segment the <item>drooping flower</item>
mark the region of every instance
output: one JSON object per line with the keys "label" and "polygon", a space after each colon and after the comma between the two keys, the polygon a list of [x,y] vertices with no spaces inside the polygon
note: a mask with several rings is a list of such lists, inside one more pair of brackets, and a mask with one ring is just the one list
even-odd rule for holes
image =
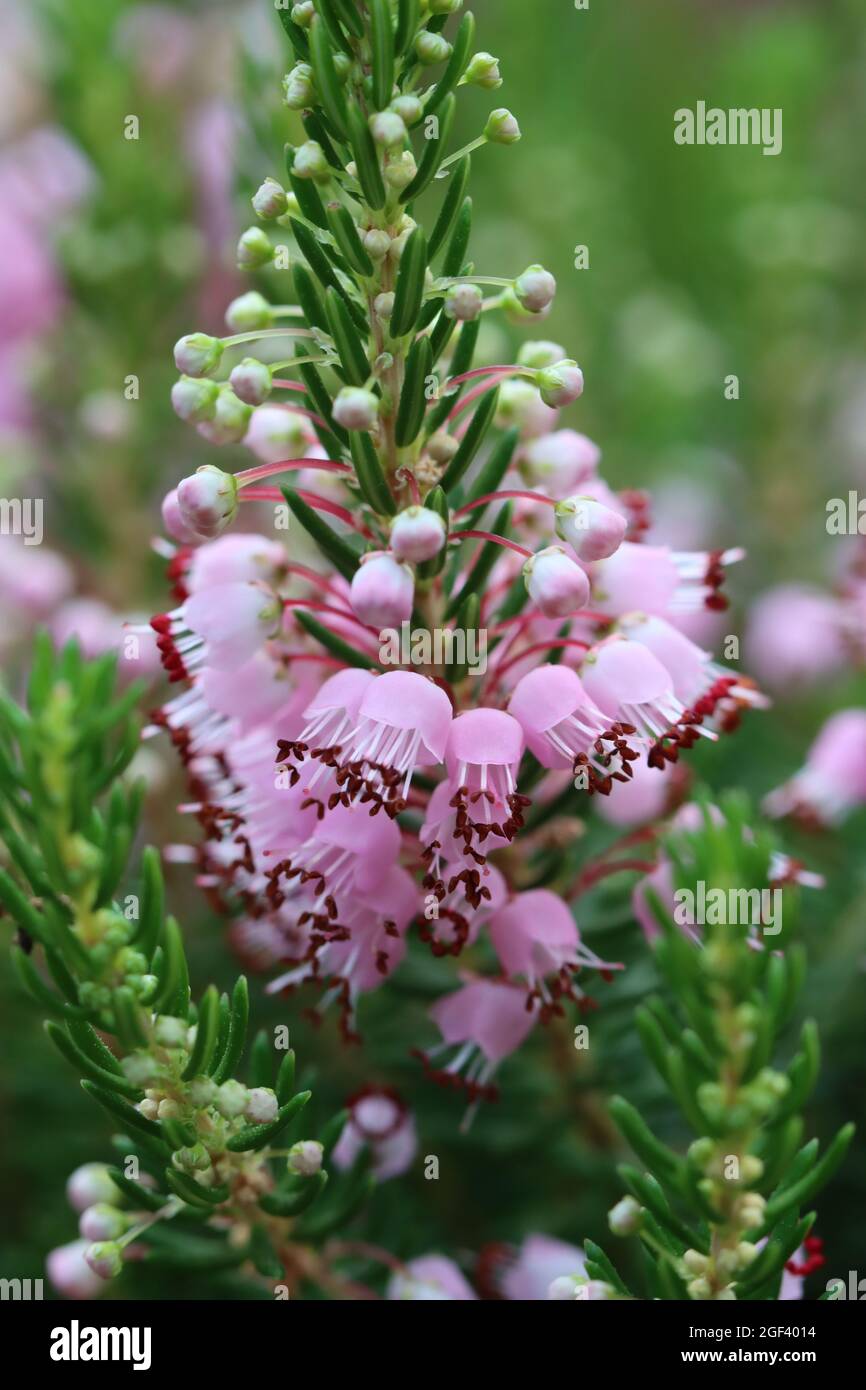
{"label": "drooping flower", "polygon": [[527,744],[543,767],[558,769],[570,768],[576,778],[582,771],[586,791],[609,795],[613,781],[628,781],[632,774],[632,765],[640,755],[629,741],[637,731],[630,723],[610,718],[591,698],[580,677],[569,666],[548,664],[537,667],[519,681],[511,697],[508,709],[520,722],[525,732]]}
{"label": "drooping flower", "polygon": [[409,1168],[418,1150],[417,1130],[413,1116],[396,1092],[390,1089],[367,1086],[348,1101],[349,1116],[331,1156],[336,1167],[344,1171],[350,1169],[365,1146],[369,1147],[372,1155],[372,1170],[378,1181],[382,1182],[404,1174]]}
{"label": "drooping flower", "polygon": [[563,1012],[560,1001],[564,998],[575,999],[587,1008],[592,1003],[577,984],[574,977],[585,966],[607,975],[623,965],[604,961],[586,945],[566,904],[557,894],[544,888],[516,894],[493,914],[488,927],[491,940],[504,971],[511,979],[523,978],[528,986],[528,1002],[538,1002],[542,1023]]}

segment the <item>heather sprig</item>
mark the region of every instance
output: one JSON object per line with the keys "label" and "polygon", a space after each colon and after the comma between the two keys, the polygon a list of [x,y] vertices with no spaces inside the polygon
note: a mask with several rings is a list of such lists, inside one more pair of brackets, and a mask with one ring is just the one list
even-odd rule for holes
{"label": "heather sprig", "polygon": [[[643,1167],[623,1165],[618,1170],[628,1192],[609,1215],[611,1229],[618,1236],[636,1235],[644,1246],[646,1287],[638,1296],[692,1300],[777,1299],[785,1270],[800,1276],[821,1266],[820,1240],[811,1234],[816,1216],[810,1205],[841,1163],[855,1130],[849,1123],[822,1149],[815,1137],[804,1144],[804,1109],[819,1076],[819,1043],[814,1021],[803,1022],[792,1058],[787,1036],[805,980],[805,951],[798,939],[796,867],[779,856],[768,832],[752,830],[743,799],[730,795],[722,813],[706,804],[687,830],[681,826],[666,838],[665,851],[676,885],[673,902],[652,889],[648,895],[660,935],[654,955],[667,990],[639,1007],[635,1019],[646,1053],[695,1138],[683,1155],[659,1140],[630,1101],[616,1096],[610,1113]],[[634,1296],[599,1247],[587,1241],[587,1272],[624,1296]],[[774,906],[759,922],[724,905],[750,899]],[[709,906],[697,931],[688,921],[688,906],[701,896]]]}
{"label": "heather sprig", "polygon": [[114,658],[85,663],[74,643],[56,654],[47,641],[38,639],[25,710],[7,697],[0,699],[0,826],[7,859],[0,871],[0,902],[17,931],[11,955],[19,982],[45,1016],[47,1035],[116,1128],[117,1163],[102,1174],[80,1218],[88,1266],[104,1279],[120,1273],[125,1258],[211,1269],[246,1266],[272,1285],[328,1273],[322,1257],[309,1250],[301,1263],[293,1252],[316,1244],[349,1221],[370,1190],[365,1153],[347,1175],[329,1184],[325,1162],[344,1125],[345,1114],[338,1114],[315,1140],[300,1121],[311,1092],[295,1088],[295,1052],[262,1030],[250,1041],[247,979],[239,976],[229,996],[210,986],[193,1001],[181,928],[165,911],[160,855],[149,847],[142,854],[139,887],[129,865],[145,788],[128,770],[138,748],[137,686],[116,694]]}

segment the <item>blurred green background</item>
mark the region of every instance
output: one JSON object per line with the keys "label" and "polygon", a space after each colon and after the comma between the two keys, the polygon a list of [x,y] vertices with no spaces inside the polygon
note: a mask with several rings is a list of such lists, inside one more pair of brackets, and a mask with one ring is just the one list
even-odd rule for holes
{"label": "blurred green background", "polygon": [[[559,297],[542,334],[563,343],[586,371],[586,395],[564,420],[603,447],[603,475],[612,486],[653,489],[660,536],[691,546],[744,544],[749,557],[733,576],[731,612],[719,630],[741,632],[749,602],[769,585],[804,580],[830,590],[846,562],[846,542],[827,536],[824,503],[866,483],[866,5],[860,0],[712,4],[711,0],[475,0],[480,45],[500,57],[506,84],[494,98],[473,90],[461,103],[456,144],[473,139],[492,105],[507,104],[520,118],[524,140],[512,149],[488,148],[474,158],[475,262],[486,274],[511,275],[541,260],[558,277]],[[213,454],[172,415],[172,344],[183,331],[220,330],[225,302],[243,286],[232,266],[236,233],[252,221],[247,197],[266,173],[278,174],[293,119],[278,102],[289,51],[268,2],[126,3],[127,0],[0,2],[0,248],[8,305],[0,310],[0,493],[45,497],[46,543],[66,558],[69,592],[99,600],[115,613],[149,612],[165,605],[162,563],[149,550],[164,490]],[[605,1211],[619,1195],[613,1164],[619,1155],[599,1090],[620,1089],[659,1108],[628,1023],[634,1000],[652,983],[640,933],[630,923],[623,888],[596,895],[588,913],[633,968],[604,996],[590,1061],[576,1063],[567,1028],[535,1040],[504,1072],[504,1100],[479,1118],[467,1139],[456,1132],[457,1113],[447,1097],[420,1090],[414,1065],[406,1061],[407,1020],[434,991],[436,966],[414,955],[392,986],[407,1011],[395,1011],[391,992],[368,1001],[365,1052],[342,1053],[331,1025],[312,1034],[293,1003],[258,1007],[261,1021],[288,1017],[325,1115],[358,1085],[371,1079],[397,1084],[420,1111],[421,1152],[440,1155],[442,1179],[389,1183],[377,1193],[367,1234],[406,1257],[431,1249],[461,1253],[537,1230],[575,1241],[605,1235]],[[39,1277],[46,1250],[73,1238],[62,1183],[77,1163],[107,1155],[105,1126],[65,1071],[0,963],[2,1273]],[[787,847],[829,879],[803,902],[803,926],[813,965],[805,1004],[820,1022],[826,1061],[809,1120],[823,1140],[844,1120],[866,1118],[866,814],[854,816],[841,831],[811,837],[785,829]],[[853,668],[816,688],[776,690],[774,708],[701,757],[701,772],[713,787],[742,786],[758,799],[799,766],[816,729],[831,709],[864,702],[866,682]],[[784,146],[776,159],[755,148],[680,148],[673,141],[673,111],[705,99],[710,106],[781,107]],[[819,1204],[828,1266],[809,1289],[863,1265],[866,1145],[855,1151]],[[209,917],[184,871],[173,871],[169,888],[191,936],[199,982],[232,972],[219,923]],[[0,595],[1,652],[13,687],[26,661],[28,630],[35,619],[13,590]],[[164,843],[181,784],[164,749],[151,768],[150,835]],[[38,212],[50,188],[51,216],[32,219],[30,246],[16,225],[19,194],[35,198]],[[63,145],[43,150],[41,164],[26,141],[48,129]],[[581,857],[612,833],[592,825]],[[243,449],[228,449],[222,467],[243,467]],[[739,377],[739,400],[726,400],[724,378]],[[138,117],[138,139],[124,139],[125,121]],[[586,246],[589,267],[575,269],[575,248]]]}

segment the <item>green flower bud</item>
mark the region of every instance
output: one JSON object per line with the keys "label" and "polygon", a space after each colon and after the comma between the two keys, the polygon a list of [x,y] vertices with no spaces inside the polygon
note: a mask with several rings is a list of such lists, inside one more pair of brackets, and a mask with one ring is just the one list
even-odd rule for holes
{"label": "green flower bud", "polygon": [[484,135],[489,142],[507,145],[517,143],[521,138],[521,132],[517,120],[507,108],[499,108],[491,112],[484,130]]}
{"label": "green flower bud", "polygon": [[362,241],[367,252],[373,261],[380,262],[388,255],[391,245],[391,238],[386,231],[374,228],[363,234]]}
{"label": "green flower bud", "polygon": [[465,71],[463,80],[469,84],[476,85],[486,90],[493,90],[502,85],[502,79],[499,67],[499,60],[489,53],[481,51],[475,54],[470,61]]}
{"label": "green flower bud", "polygon": [[463,4],[463,0],[428,0],[428,4],[429,10],[432,15],[447,15],[455,12],[459,10]]}
{"label": "green flower bud", "polygon": [[514,293],[521,307],[534,314],[541,313],[548,308],[553,301],[556,291],[556,279],[540,265],[534,264],[526,269],[514,282]]}
{"label": "green flower bud", "polygon": [[293,166],[293,172],[298,178],[309,179],[322,184],[329,182],[331,177],[331,170],[321,145],[313,140],[308,140],[295,151]]}
{"label": "green flower bud", "polygon": [[117,1276],[122,1270],[122,1256],[120,1246],[110,1240],[92,1243],[85,1252],[84,1258],[89,1267],[101,1278],[106,1280]]}
{"label": "green flower bud", "polygon": [[440,34],[422,30],[418,35],[415,42],[415,51],[419,61],[426,66],[431,66],[444,61],[449,57],[452,51],[452,45]]}
{"label": "green flower bud", "polygon": [[434,462],[444,465],[450,462],[459,447],[459,441],[444,430],[438,430],[430,438],[427,444],[427,453]]}
{"label": "green flower bud", "polygon": [[223,351],[222,340],[201,332],[183,336],[174,346],[174,360],[178,371],[187,376],[197,378],[208,376],[219,366]]}
{"label": "green flower bud", "polygon": [[642,1227],[644,1214],[643,1209],[633,1196],[625,1196],[614,1206],[608,1214],[608,1224],[613,1234],[620,1236],[628,1236],[636,1234]]}
{"label": "green flower bud", "polygon": [[171,399],[174,410],[179,417],[189,423],[199,423],[213,417],[219,392],[219,384],[210,380],[198,380],[184,376],[172,387]]}
{"label": "green flower bud", "polygon": [[254,331],[272,326],[275,320],[271,305],[258,291],[250,291],[233,300],[228,307],[226,314],[226,325],[235,333]]}
{"label": "green flower bud", "polygon": [[274,249],[269,238],[262,228],[256,227],[250,227],[240,237],[237,249],[237,265],[240,270],[253,270],[261,268],[272,261],[274,254]]}
{"label": "green flower bud", "polygon": [[188,1024],[181,1018],[165,1015],[161,1015],[156,1018],[154,1029],[154,1035],[158,1043],[167,1047],[181,1047],[186,1045],[187,1031]]}
{"label": "green flower bud", "polygon": [[203,1143],[199,1142],[191,1146],[182,1148],[172,1154],[172,1164],[181,1171],[192,1172],[202,1172],[208,1170],[211,1166],[211,1159]]}
{"label": "green flower bud", "polygon": [[312,0],[302,0],[302,3],[296,3],[292,6],[291,17],[294,23],[303,28],[309,27],[315,14],[315,6]]}
{"label": "green flower bud", "polygon": [[254,194],[251,201],[255,213],[264,220],[271,220],[285,214],[287,210],[287,196],[285,190],[277,180],[267,177]]}
{"label": "green flower bud", "polygon": [[535,340],[523,343],[518,351],[517,360],[518,364],[537,370],[552,366],[566,358],[566,350],[557,343],[544,340]]}
{"label": "green flower bud", "polygon": [[199,432],[213,444],[223,445],[241,442],[246,434],[253,408],[239,399],[229,386],[223,386],[218,395],[214,414],[211,420],[203,422],[199,425]]}
{"label": "green flower bud", "polygon": [[205,1108],[213,1104],[217,1096],[219,1088],[212,1078],[204,1076],[200,1076],[195,1078],[188,1084],[187,1093],[190,1103],[197,1108]]}
{"label": "green flower bud", "polygon": [[285,75],[282,82],[284,103],[292,110],[301,110],[314,104],[315,94],[312,67],[305,63],[298,63],[290,72]]}
{"label": "green flower bud", "polygon": [[389,109],[401,117],[407,127],[413,126],[422,118],[424,109],[423,104],[419,98],[412,94],[406,94],[397,97],[392,101]]}
{"label": "green flower bud", "polygon": [[458,284],[450,287],[446,294],[444,308],[446,317],[462,322],[471,322],[481,314],[483,306],[483,295],[479,287],[473,284]]}
{"label": "green flower bud", "polygon": [[244,1113],[247,1102],[247,1088],[237,1081],[229,1079],[219,1087],[214,1103],[218,1111],[226,1118],[234,1118]]}
{"label": "green flower bud", "polygon": [[404,151],[397,160],[390,160],[384,171],[384,177],[387,184],[396,191],[401,191],[411,183],[417,174],[417,165],[412,151]]}
{"label": "green flower bud", "polygon": [[376,297],[374,301],[374,308],[377,318],[383,321],[389,320],[392,315],[395,301],[395,296],[394,292],[384,292]]}

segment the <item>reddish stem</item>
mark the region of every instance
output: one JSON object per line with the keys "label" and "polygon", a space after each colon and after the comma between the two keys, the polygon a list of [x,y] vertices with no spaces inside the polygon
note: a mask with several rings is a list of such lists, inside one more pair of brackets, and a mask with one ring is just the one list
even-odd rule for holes
{"label": "reddish stem", "polygon": [[571,638],[560,638],[547,641],[536,643],[516,654],[496,669],[497,678],[501,677],[505,671],[517,664],[525,658],[543,652],[562,649],[568,647],[578,648],[586,651],[590,649],[590,644]]}
{"label": "reddish stem", "polygon": [[404,466],[397,470],[395,476],[396,480],[408,486],[412,497],[413,505],[417,506],[421,506],[421,498],[419,486],[415,473]]}
{"label": "reddish stem", "polygon": [[[300,489],[296,489],[298,496],[310,506],[317,510],[325,512],[338,518],[366,539],[375,541],[373,534],[363,523],[358,521],[347,509],[319,496]],[[281,502],[285,499],[280,489],[267,487],[247,487],[239,493],[239,501]]]}
{"label": "reddish stem", "polygon": [[283,599],[282,604],[284,609],[300,608],[309,611],[326,613],[359,627],[367,634],[378,638],[378,631],[363,623],[351,613],[326,603],[314,600],[296,599]]}
{"label": "reddish stem", "polygon": [[549,506],[557,506],[556,501],[544,495],[524,490],[502,490],[483,495],[457,509],[453,514],[455,519],[460,516],[471,512],[483,505],[500,499],[517,498],[543,503]]}
{"label": "reddish stem", "polygon": [[532,558],[533,553],[526,548],[511,540],[483,530],[466,529],[453,532],[450,535],[449,540],[472,539],[481,539],[510,549],[528,559]]}
{"label": "reddish stem", "polygon": [[329,460],[303,458],[294,460],[284,460],[272,463],[265,463],[240,472],[235,475],[239,487],[243,488],[248,484],[285,472],[309,469],[345,474],[352,472],[351,466],[343,463]]}
{"label": "reddish stem", "polygon": [[593,865],[586,869],[578,879],[570,898],[572,900],[602,880],[619,872],[630,871],[649,873],[655,869],[655,863],[637,859],[627,859],[611,863]]}
{"label": "reddish stem", "polygon": [[302,384],[289,379],[275,378],[272,381],[272,387],[284,389],[306,394],[307,388]]}

